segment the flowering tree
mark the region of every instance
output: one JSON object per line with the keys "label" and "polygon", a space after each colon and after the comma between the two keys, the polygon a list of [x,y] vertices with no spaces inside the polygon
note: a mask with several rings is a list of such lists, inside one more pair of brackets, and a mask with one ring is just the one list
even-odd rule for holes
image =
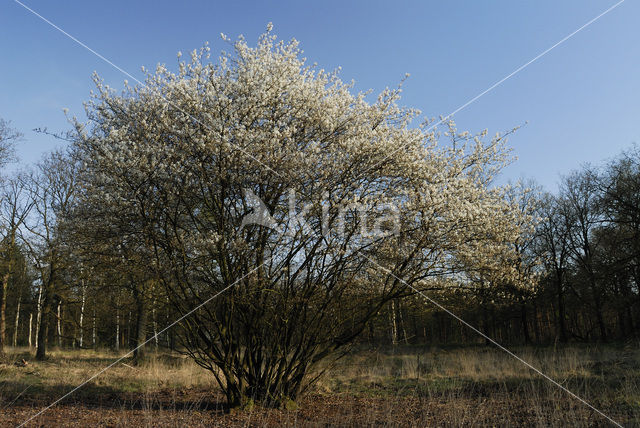
{"label": "flowering tree", "polygon": [[507,277],[518,273],[494,261],[508,258],[524,223],[521,210],[504,196],[505,189],[489,186],[493,177],[508,160],[503,137],[459,133],[451,123],[446,133],[456,143],[442,148],[438,143],[440,135],[424,126],[410,126],[419,112],[397,106],[399,90],[384,90],[374,102],[366,102],[367,94],[357,94],[336,75],[306,64],[296,41],[278,42],[268,29],[254,49],[241,38],[215,63],[208,62],[208,47],[192,52],[190,61],[180,61],[177,74],[161,66],[148,75],[144,86],[127,87],[118,95],[96,77],[97,93],[87,106],[88,124],[76,123],[75,150],[83,165],[77,222],[86,222],[88,231],[116,242],[133,243],[149,258],[148,266],[179,314],[190,314],[180,323],[183,350],[214,375],[232,405],[243,406],[253,399],[267,405],[280,405],[299,396],[310,383],[309,372],[318,362],[348,345],[389,300],[430,288],[431,278],[458,275],[460,267],[471,262]]}

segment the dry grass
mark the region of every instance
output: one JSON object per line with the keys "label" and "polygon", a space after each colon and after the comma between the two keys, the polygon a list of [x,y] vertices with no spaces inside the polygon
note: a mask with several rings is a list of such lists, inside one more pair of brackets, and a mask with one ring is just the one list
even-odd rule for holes
{"label": "dry grass", "polygon": [[[444,403],[451,411],[443,411],[445,424],[458,425],[490,425],[581,426],[596,426],[607,425],[607,420],[576,399],[512,357],[494,348],[483,347],[452,349],[407,349],[394,352],[361,352],[350,356],[330,370],[317,387],[326,394],[339,394],[352,393],[384,398],[400,397],[424,399],[428,401]],[[518,348],[515,353],[609,416],[627,425],[640,425],[640,350],[635,346],[618,347],[606,346],[572,346],[560,348]]]}
{"label": "dry grass", "polygon": [[[42,389],[59,388],[64,385],[73,386],[80,384],[95,373],[118,359],[121,355],[109,351],[79,350],[52,350],[45,362],[34,361],[26,349],[15,349],[10,351],[7,363],[0,366],[0,380],[12,379],[16,383],[23,383],[35,385]],[[156,391],[168,388],[215,388],[214,378],[207,375],[201,368],[182,356],[165,354],[151,354],[141,365],[133,367],[127,359],[115,365],[102,375],[92,381],[90,385],[125,392],[141,392]],[[23,358],[30,362],[27,367],[18,367],[13,363]]]}
{"label": "dry grass", "polygon": [[[70,426],[90,425],[109,426],[215,426],[326,425],[359,426],[365,425],[406,426],[440,425],[456,426],[604,426],[607,420],[504,353],[487,347],[452,349],[397,348],[393,350],[356,352],[340,360],[330,368],[311,394],[302,400],[298,411],[255,409],[249,412],[228,414],[224,409],[223,399],[211,375],[181,356],[165,354],[152,355],[140,366],[118,364],[39,418],[38,422],[48,425],[64,420]],[[520,348],[516,353],[607,414],[627,426],[640,424],[640,350],[636,347],[590,346],[571,346],[562,348]],[[116,354],[105,351],[53,351],[47,362],[33,362],[24,348],[10,352],[11,361],[0,366],[0,425],[18,423],[62,395],[117,358]],[[22,358],[29,359],[27,367],[17,367],[12,363]]]}
{"label": "dry grass", "polygon": [[[430,380],[459,378],[477,382],[494,381],[503,381],[516,378],[521,379],[536,379],[540,376],[528,369],[521,362],[497,349],[488,347],[467,347],[461,348],[424,350],[417,348],[380,351],[357,352],[337,363],[336,367],[330,372],[329,382],[339,379],[377,380],[393,378]],[[640,348],[619,348],[599,346],[570,347],[559,348],[525,348],[515,349],[515,353],[551,377],[565,378],[572,377],[591,377],[599,374],[592,369],[609,364],[622,364],[640,360]]]}

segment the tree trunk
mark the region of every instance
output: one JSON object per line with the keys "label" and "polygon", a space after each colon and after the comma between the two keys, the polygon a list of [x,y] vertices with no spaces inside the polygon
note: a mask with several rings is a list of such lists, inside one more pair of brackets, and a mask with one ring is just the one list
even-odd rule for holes
{"label": "tree trunk", "polygon": [[80,315],[79,324],[79,345],[81,349],[83,346],[84,330],[83,326],[85,306],[86,300],[86,287],[84,284],[84,279],[82,282],[82,295]]}
{"label": "tree trunk", "polygon": [[[172,335],[169,333],[174,330],[173,329],[169,329],[164,332],[165,337],[166,347],[173,351],[173,344]],[[170,325],[171,320],[170,317],[170,304],[169,299],[170,298],[166,297],[166,302],[165,309],[166,307],[165,320],[165,325]]]}
{"label": "tree trunk", "polygon": [[531,339],[528,328],[526,303],[525,302],[521,302],[521,320],[524,337],[525,344],[529,344],[532,342]]}
{"label": "tree trunk", "polygon": [[15,322],[14,326],[13,343],[13,347],[17,347],[17,340],[19,325],[19,321],[21,304],[21,300],[19,297],[17,305]]}
{"label": "tree trunk", "polygon": [[33,314],[34,313],[30,312],[29,321],[29,326],[28,343],[29,349],[32,349],[32,328]]}
{"label": "tree trunk", "polygon": [[483,331],[484,329],[483,333],[487,336],[484,339],[485,345],[491,345],[491,341],[487,338],[491,336],[490,331],[489,312],[486,304],[484,304],[484,298],[483,300],[482,307]]}
{"label": "tree trunk", "polygon": [[541,336],[539,322],[539,317],[538,306],[535,299],[533,301],[533,318],[534,336],[536,343],[540,343],[541,341]]}
{"label": "tree trunk", "polygon": [[133,354],[134,362],[138,363],[144,357],[144,343],[146,339],[147,310],[146,299],[144,291],[144,285],[134,286],[134,297],[136,305],[136,319],[134,351]]}
{"label": "tree trunk", "polygon": [[398,303],[398,316],[401,328],[403,334],[403,338],[405,345],[408,345],[409,343],[406,327],[402,313],[402,309],[399,302]]}
{"label": "tree trunk", "polygon": [[564,296],[562,284],[562,279],[559,274],[557,279],[556,277],[557,296],[558,310],[558,331],[559,339],[561,343],[567,343],[568,339],[566,324],[566,313],[564,301]]}
{"label": "tree trunk", "polygon": [[156,310],[155,303],[155,299],[154,297],[152,310],[153,326],[154,340],[156,353],[158,351],[159,343],[157,328]]}
{"label": "tree trunk", "polygon": [[94,306],[93,315],[92,335],[92,346],[95,350],[96,344],[96,311]]}
{"label": "tree trunk", "polygon": [[41,321],[42,309],[42,290],[43,288],[41,284],[39,287],[37,303],[37,307],[36,328],[36,335],[39,330]]}
{"label": "tree trunk", "polygon": [[391,299],[391,341],[393,346],[397,345],[397,341],[398,333],[396,317],[395,301]]}
{"label": "tree trunk", "polygon": [[7,298],[8,284],[13,268],[13,251],[15,244],[15,238],[16,232],[15,228],[12,228],[10,234],[8,253],[7,255],[8,259],[7,271],[3,277],[0,289],[0,356],[4,356],[4,349],[6,345],[6,308]]}
{"label": "tree trunk", "polygon": [[608,338],[606,327],[603,316],[601,305],[600,303],[597,303],[596,312],[597,321],[600,334],[601,341],[606,342],[607,342]]}
{"label": "tree trunk", "polygon": [[10,274],[8,270],[3,276],[1,285],[0,290],[0,356],[4,356],[4,350],[6,343],[6,303],[7,297],[8,283]]}
{"label": "tree trunk", "polygon": [[122,339],[127,345],[129,349],[133,349],[133,335],[132,318],[132,314],[130,310],[128,313],[128,320],[126,324],[126,337],[124,333],[123,332],[123,336],[127,339],[126,340]]}
{"label": "tree trunk", "polygon": [[120,325],[120,321],[119,308],[116,308],[116,327],[115,344],[115,348],[116,352],[119,351]]}
{"label": "tree trunk", "polygon": [[595,283],[594,279],[592,282],[592,287],[594,298],[594,302],[596,319],[598,327],[600,334],[600,340],[605,343],[608,340],[606,328],[603,315],[603,306],[599,290]]}
{"label": "tree trunk", "polygon": [[62,339],[61,318],[61,300],[59,300],[57,306],[57,344],[60,349],[62,346]]}
{"label": "tree trunk", "polygon": [[627,306],[626,311],[626,317],[628,324],[628,328],[630,332],[630,336],[635,339],[637,335],[634,327],[634,323],[631,308],[631,306]]}
{"label": "tree trunk", "polygon": [[[39,305],[39,318],[37,331],[36,348],[36,360],[44,360],[46,357],[46,346],[48,327],[47,313],[49,308],[49,294],[45,289],[43,299],[41,305]],[[41,293],[43,290],[41,287]]]}

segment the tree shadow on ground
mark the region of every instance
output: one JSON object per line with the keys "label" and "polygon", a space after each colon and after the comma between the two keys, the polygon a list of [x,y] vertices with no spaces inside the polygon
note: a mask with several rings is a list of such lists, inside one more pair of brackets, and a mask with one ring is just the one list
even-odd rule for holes
{"label": "tree shadow on ground", "polygon": [[89,383],[73,391],[78,385],[63,383],[44,385],[38,382],[7,380],[0,380],[0,413],[5,409],[12,406],[48,406],[68,393],[73,392],[56,404],[71,404],[91,408],[145,410],[195,410],[219,413],[229,413],[229,408],[223,395],[211,390],[187,388],[177,389],[167,389],[150,392],[126,392],[112,386],[106,386]]}

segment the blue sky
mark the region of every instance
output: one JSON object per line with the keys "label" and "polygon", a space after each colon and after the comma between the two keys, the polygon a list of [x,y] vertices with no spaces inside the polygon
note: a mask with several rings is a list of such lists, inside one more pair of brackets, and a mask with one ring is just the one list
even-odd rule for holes
{"label": "blue sky", "polygon": [[[141,65],[151,69],[159,62],[175,68],[177,51],[189,51],[209,41],[214,52],[224,47],[218,35],[222,32],[233,38],[242,34],[253,44],[268,22],[274,22],[274,32],[283,39],[298,38],[307,58],[328,70],[341,65],[343,81],[355,80],[357,89],[379,91],[388,86],[394,86],[408,73],[402,104],[420,109],[427,117],[445,116],[617,2],[613,1],[384,1],[256,1],[216,2],[194,1],[175,2],[163,1],[60,2],[24,0],[25,4],[136,77],[142,78]],[[555,190],[559,177],[586,162],[597,163],[611,157],[640,140],[640,2],[629,0],[454,116],[460,130],[498,132],[529,122],[509,140],[519,160],[505,170],[504,179],[533,178],[550,190]],[[47,127],[54,132],[69,129],[62,108],[80,117],[92,86],[91,73],[96,70],[111,85],[120,89],[125,76],[11,0],[0,2],[0,51],[3,55],[0,71],[0,117],[9,120],[26,135],[17,151],[23,164],[34,162],[60,142],[31,131],[34,127]]]}

